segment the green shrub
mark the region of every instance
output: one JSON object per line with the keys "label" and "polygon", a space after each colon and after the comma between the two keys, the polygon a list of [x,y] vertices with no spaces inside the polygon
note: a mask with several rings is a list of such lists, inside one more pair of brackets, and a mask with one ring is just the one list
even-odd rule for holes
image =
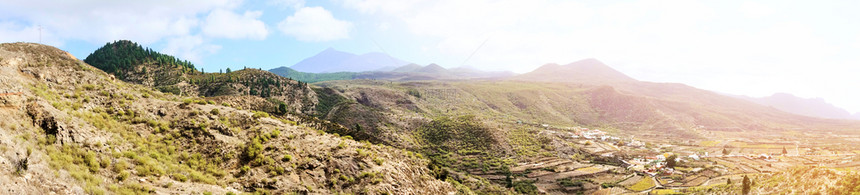
{"label": "green shrub", "polygon": [[246,157],[248,160],[257,161],[262,158],[263,146],[260,138],[254,137],[251,142],[246,145],[245,153]]}
{"label": "green shrub", "polygon": [[131,174],[127,171],[121,171],[117,176],[117,180],[119,181],[123,181],[129,177],[130,175]]}
{"label": "green shrub", "polygon": [[384,160],[385,159],[379,158],[374,158],[373,160],[376,164],[381,166],[383,164]]}
{"label": "green shrub", "polygon": [[515,191],[520,193],[523,194],[538,194],[538,191],[536,186],[534,185],[534,181],[526,180],[519,180],[521,181],[516,181],[512,184]]}
{"label": "green shrub", "polygon": [[372,172],[362,172],[359,176],[359,178],[375,178],[376,176],[376,174]]}
{"label": "green shrub", "polygon": [[219,115],[220,112],[219,109],[215,108],[211,110],[210,113],[210,114],[215,115]]}
{"label": "green shrub", "polygon": [[100,165],[95,156],[95,153],[92,151],[87,151],[84,156],[84,161],[88,167],[91,173],[92,172],[97,172],[100,167]]}
{"label": "green shrub", "polygon": [[370,154],[362,149],[358,148],[359,149],[356,149],[357,154],[362,157],[366,157]]}
{"label": "green shrub", "polygon": [[209,184],[213,184],[215,183],[215,179],[210,176],[208,176],[196,171],[191,171],[190,175],[191,177],[191,181],[196,182],[200,182]]}
{"label": "green shrub", "polygon": [[103,168],[107,168],[110,164],[111,163],[110,158],[106,156],[102,156],[99,163],[102,169]]}
{"label": "green shrub", "polygon": [[583,180],[578,180],[574,181],[570,178],[561,178],[563,179],[559,179],[555,180],[559,183],[559,185],[566,187],[582,187],[584,184]]}
{"label": "green shrub", "polygon": [[285,162],[291,161],[292,157],[291,155],[287,154],[285,154],[282,158],[281,160]]}
{"label": "green shrub", "polygon": [[97,87],[95,85],[91,84],[86,84],[85,86],[84,84],[84,89],[88,90],[89,91],[93,90]]}
{"label": "green shrub", "polygon": [[610,183],[608,182],[606,183],[602,183],[601,186],[603,188],[611,188],[616,186],[618,184],[614,183]]}
{"label": "green shrub", "polygon": [[186,182],[187,181],[187,177],[184,175],[180,173],[175,173],[171,175],[172,177],[173,178],[178,181],[182,182]]}
{"label": "green shrub", "polygon": [[125,171],[127,168],[128,170],[128,163],[126,161],[122,160],[116,160],[118,161],[114,164],[113,169],[114,172],[118,172]]}
{"label": "green shrub", "polygon": [[257,119],[267,117],[269,117],[269,114],[265,112],[257,111],[256,110],[252,116],[252,118]]}
{"label": "green shrub", "polygon": [[410,89],[407,90],[407,94],[410,95],[411,95],[417,98],[421,98],[421,95],[419,91],[415,89],[410,88]]}
{"label": "green shrub", "polygon": [[250,171],[250,167],[246,165],[240,168],[241,173],[246,173]]}

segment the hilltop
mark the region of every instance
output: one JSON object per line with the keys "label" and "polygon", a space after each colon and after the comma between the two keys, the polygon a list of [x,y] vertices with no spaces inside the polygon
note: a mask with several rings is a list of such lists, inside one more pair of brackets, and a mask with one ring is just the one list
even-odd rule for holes
{"label": "hilltop", "polygon": [[121,80],[155,88],[163,92],[191,96],[241,96],[246,95],[257,96],[273,100],[277,104],[282,102],[289,106],[291,112],[305,113],[312,114],[316,100],[316,96],[306,83],[282,77],[267,71],[252,69],[245,69],[233,71],[228,68],[226,72],[212,73],[206,73],[196,70],[192,63],[168,55],[162,54],[143,47],[131,41],[123,40],[108,43],[91,54],[83,61],[112,75]]}
{"label": "hilltop", "polygon": [[587,83],[608,83],[631,82],[636,82],[636,80],[618,71],[595,59],[591,58],[574,62],[566,65],[550,64],[546,64],[528,73],[513,77],[512,79],[517,80],[552,82],[564,82]]}
{"label": "hilltop", "polygon": [[[0,43],[0,89],[4,92],[0,97],[0,119],[0,145],[3,149],[0,155],[0,189],[9,194],[186,194],[213,193],[218,194],[247,192],[283,194],[294,193],[317,194],[352,193],[383,194],[448,194],[456,191],[453,184],[438,180],[428,167],[428,161],[406,151],[357,141],[318,130],[326,127],[325,123],[302,120],[293,115],[261,112],[235,106],[230,102],[161,92],[146,85],[125,82],[54,47],[30,43]],[[142,59],[149,69],[163,65]],[[120,73],[125,78],[143,78],[132,74]],[[196,79],[190,70],[185,70],[188,79]],[[262,98],[250,95],[247,100]],[[117,68],[117,72],[129,69]]]}

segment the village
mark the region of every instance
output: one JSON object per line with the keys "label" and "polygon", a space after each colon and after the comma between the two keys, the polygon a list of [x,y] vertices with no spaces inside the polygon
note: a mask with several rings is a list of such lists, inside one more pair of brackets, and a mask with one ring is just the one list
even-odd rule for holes
{"label": "village", "polygon": [[[638,140],[635,135],[620,135],[595,128],[573,127],[559,127],[546,124],[528,124],[517,120],[517,124],[529,125],[543,130],[539,133],[567,142],[603,159],[611,160],[592,161],[592,165],[579,167],[599,167],[593,172],[581,172],[586,168],[578,168],[576,172],[569,173],[559,172],[558,175],[571,176],[567,179],[560,176],[548,178],[560,181],[580,181],[587,177],[605,178],[595,182],[603,185],[592,188],[588,193],[603,191],[611,193],[654,193],[663,194],[682,193],[688,189],[709,187],[733,182],[739,182],[744,176],[761,177],[797,166],[804,165],[851,168],[860,167],[856,160],[859,150],[855,148],[845,147],[847,143],[854,143],[856,147],[857,137],[837,135],[830,132],[823,132],[818,135],[803,135],[819,139],[791,139],[798,136],[785,135],[771,142],[757,142],[754,136],[738,136],[736,132],[704,132],[720,139],[692,141],[658,140],[650,139]],[[537,185],[545,191],[550,191],[558,187]],[[531,164],[526,166],[547,168],[547,164]],[[584,185],[577,188],[560,188],[568,190],[587,189]],[[840,138],[844,142],[832,142],[836,138]],[[609,172],[624,176],[610,176]],[[549,175],[539,172],[536,176]]]}

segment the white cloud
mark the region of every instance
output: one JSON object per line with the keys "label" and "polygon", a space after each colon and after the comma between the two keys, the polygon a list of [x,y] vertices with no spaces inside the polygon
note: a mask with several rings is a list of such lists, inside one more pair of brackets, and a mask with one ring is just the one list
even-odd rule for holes
{"label": "white cloud", "polygon": [[[0,29],[0,42],[31,42],[38,43],[40,40],[40,31],[39,26],[27,26],[21,25],[11,21],[0,21]],[[56,37],[52,32],[48,31],[42,30],[41,35],[41,42],[45,44],[53,45],[58,47],[63,45],[62,41],[56,38]]]}
{"label": "white cloud", "polygon": [[292,36],[301,41],[328,41],[349,38],[349,33],[353,25],[349,22],[336,19],[329,11],[321,7],[304,7],[296,11],[293,16],[289,16],[278,24],[278,28],[286,35]]}
{"label": "white cloud", "polygon": [[286,8],[299,9],[305,6],[305,1],[303,0],[269,0],[267,4],[279,6],[282,8]]}
{"label": "white cloud", "polygon": [[769,6],[758,2],[748,1],[743,3],[742,3],[739,9],[746,17],[753,18],[761,18],[773,15],[775,11]]}
{"label": "white cloud", "polygon": [[427,2],[431,2],[433,1],[421,0],[339,0],[345,6],[359,11],[363,13],[369,13],[400,14],[404,12],[410,11],[416,7]]}
{"label": "white cloud", "polygon": [[203,34],[207,36],[214,37],[236,39],[251,39],[260,40],[265,39],[268,34],[268,31],[264,23],[257,19],[262,15],[262,11],[247,11],[241,15],[222,9],[218,9],[211,12],[206,19],[201,28]]}
{"label": "white cloud", "polygon": [[[58,40],[81,40],[98,44],[119,39],[129,39],[144,44],[148,44],[161,40],[166,37],[186,35],[197,27],[197,15],[217,8],[228,9],[234,8],[241,2],[237,0],[201,0],[181,1],[165,0],[143,1],[66,1],[32,0],[30,1],[6,1],[0,2],[0,18],[13,19],[21,21],[25,21],[33,26],[42,25],[45,32],[51,33]],[[8,31],[8,29],[0,29],[0,31]]]}
{"label": "white cloud", "polygon": [[185,36],[175,37],[167,39],[167,44],[161,52],[166,54],[173,55],[186,60],[190,61],[194,63],[199,63],[204,56],[212,54],[218,51],[222,47],[220,46],[206,43],[202,37],[198,35],[199,36]]}

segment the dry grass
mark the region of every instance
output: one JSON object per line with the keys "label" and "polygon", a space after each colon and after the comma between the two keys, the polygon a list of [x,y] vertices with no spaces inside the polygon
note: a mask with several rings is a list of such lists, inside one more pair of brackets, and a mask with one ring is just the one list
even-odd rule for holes
{"label": "dry grass", "polygon": [[638,192],[646,190],[651,188],[655,186],[656,185],[653,179],[649,177],[645,177],[640,180],[640,181],[633,185],[627,188],[629,190]]}

